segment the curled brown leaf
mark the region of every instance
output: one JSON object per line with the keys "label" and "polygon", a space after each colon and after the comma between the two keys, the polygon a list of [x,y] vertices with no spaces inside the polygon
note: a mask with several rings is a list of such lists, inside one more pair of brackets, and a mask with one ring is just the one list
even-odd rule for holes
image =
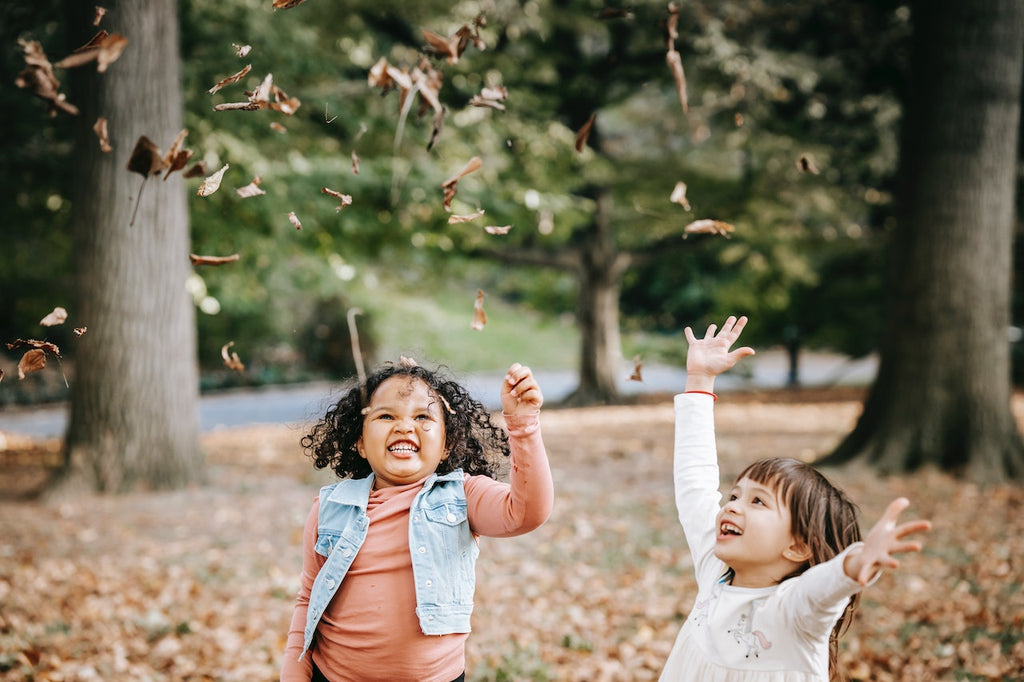
{"label": "curled brown leaf", "polygon": [[25,379],[26,375],[40,370],[45,368],[46,362],[45,352],[40,349],[33,349],[26,352],[19,361],[18,370],[19,380]]}
{"label": "curled brown leaf", "polygon": [[266,194],[265,190],[260,189],[261,177],[256,175],[248,185],[235,189],[236,193],[242,198],[249,198]]}
{"label": "curled brown leaf", "polygon": [[240,258],[240,254],[236,253],[229,256],[204,256],[193,254],[189,254],[190,262],[194,265],[210,265],[217,266],[238,261]]}
{"label": "curled brown leaf", "polygon": [[78,115],[78,108],[66,101],[66,95],[60,92],[60,82],[54,77],[53,68],[39,42],[26,40],[18,38],[18,43],[22,47],[26,66],[15,79],[15,85],[20,88],[29,90],[34,94],[48,103],[50,116],[55,116],[59,110],[72,115]]}
{"label": "curled brown leaf", "polygon": [[98,26],[108,10],[106,8],[99,6],[95,6],[94,11],[93,26]]}
{"label": "curled brown leaf", "polygon": [[109,142],[108,125],[106,117],[98,117],[96,122],[93,127],[93,130],[99,141],[101,152],[108,153],[113,150]]}
{"label": "curled brown leaf", "polygon": [[83,65],[95,60],[97,64],[97,72],[102,73],[106,71],[109,65],[116,61],[121,55],[128,43],[128,38],[118,33],[110,34],[105,30],[101,30],[88,41],[88,42],[75,50],[69,55],[53,65],[59,68],[71,68]]}
{"label": "curled brown leaf", "polygon": [[633,359],[634,367],[633,372],[629,378],[630,381],[642,382],[642,363],[640,355],[635,355]]}
{"label": "curled brown leaf", "polygon": [[446,211],[451,211],[451,202],[457,191],[457,185],[460,179],[470,173],[474,172],[482,167],[482,161],[479,157],[473,156],[465,165],[461,170],[444,181],[440,186],[444,191],[444,207]]}
{"label": "curled brown leaf", "polygon": [[703,233],[710,234],[717,234],[728,237],[729,233],[734,231],[734,226],[728,223],[711,219],[701,219],[692,222],[685,226],[684,230],[685,232],[684,237],[688,234],[699,234]]}
{"label": "curled brown leaf", "polygon": [[288,212],[287,216],[289,220],[295,228],[297,230],[301,230],[302,226],[300,221],[294,212]]}
{"label": "curled brown leaf", "polygon": [[512,229],[512,225],[499,226],[495,226],[486,226],[483,228],[488,234],[497,235],[505,235]]}
{"label": "curled brown leaf", "polygon": [[235,74],[225,77],[208,90],[208,94],[214,94],[224,87],[237,82],[250,72],[252,68],[251,64],[248,64]]}
{"label": "curled brown leaf", "polygon": [[578,131],[575,140],[575,147],[576,151],[581,152],[586,144],[596,117],[596,112],[591,114],[588,119]]}
{"label": "curled brown leaf", "polygon": [[340,204],[335,207],[336,212],[340,212],[344,207],[352,204],[352,198],[350,195],[344,194],[326,187],[322,187],[321,192],[328,195],[339,199]]}
{"label": "curled brown leaf", "polygon": [[222,358],[226,367],[233,370],[240,372],[244,371],[245,365],[241,362],[237,353],[232,350],[229,354],[229,349],[234,345],[234,341],[230,341],[222,347],[221,352]]}
{"label": "curled brown leaf", "polygon": [[472,221],[484,215],[485,211],[481,207],[478,210],[471,214],[455,215],[457,214],[450,215],[447,221],[448,224],[459,224]]}
{"label": "curled brown leaf", "polygon": [[57,306],[39,322],[40,326],[55,326],[63,324],[67,320],[68,314],[65,308]]}
{"label": "curled brown leaf", "polygon": [[474,314],[473,319],[470,325],[471,329],[478,330],[482,330],[486,324],[487,320],[486,315],[483,309],[484,292],[482,290],[478,290],[476,296],[474,307]]}
{"label": "curled brown leaf", "polygon": [[680,204],[687,212],[691,208],[686,196],[687,187],[685,183],[679,180],[676,184],[670,196],[670,202]]}
{"label": "curled brown leaf", "polygon": [[231,165],[225,164],[222,168],[204,179],[197,191],[197,195],[203,197],[210,196],[218,190],[226,171]]}

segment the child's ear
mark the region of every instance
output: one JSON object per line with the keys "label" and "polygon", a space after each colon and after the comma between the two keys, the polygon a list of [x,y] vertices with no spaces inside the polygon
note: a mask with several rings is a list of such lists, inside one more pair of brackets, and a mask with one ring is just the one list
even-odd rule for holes
{"label": "child's ear", "polygon": [[794,562],[802,564],[810,559],[813,554],[807,544],[802,541],[794,539],[792,543],[783,553],[784,558]]}
{"label": "child's ear", "polygon": [[361,436],[356,443],[354,448],[363,459],[367,459],[363,444],[363,440]]}

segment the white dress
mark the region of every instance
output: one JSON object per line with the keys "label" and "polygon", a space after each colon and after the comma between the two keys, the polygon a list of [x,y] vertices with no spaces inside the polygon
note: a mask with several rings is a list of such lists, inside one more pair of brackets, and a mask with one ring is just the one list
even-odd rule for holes
{"label": "white dress", "polygon": [[677,509],[695,566],[698,589],[697,599],[675,642],[660,679],[664,682],[828,682],[828,640],[849,599],[862,587],[843,573],[842,563],[848,549],[840,555],[778,585],[762,588],[736,587],[721,581],[727,566],[714,555],[717,516],[721,497],[713,417],[714,398],[703,393],[675,395],[675,429],[674,474]]}

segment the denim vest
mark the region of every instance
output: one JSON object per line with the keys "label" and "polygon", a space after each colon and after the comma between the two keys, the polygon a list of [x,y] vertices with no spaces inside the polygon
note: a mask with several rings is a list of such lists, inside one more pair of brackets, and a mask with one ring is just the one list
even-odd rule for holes
{"label": "denim vest", "polygon": [[[415,584],[416,610],[423,633],[429,635],[469,632],[475,585],[475,562],[480,550],[469,526],[463,472],[458,470],[440,476],[434,474],[427,478],[411,505],[409,515],[409,545]],[[371,475],[361,479],[346,479],[322,488],[319,495],[318,536],[315,551],[328,558],[316,576],[310,593],[301,659],[310,646],[320,619],[344,578],[366,537],[369,524],[366,508],[375,477]]]}

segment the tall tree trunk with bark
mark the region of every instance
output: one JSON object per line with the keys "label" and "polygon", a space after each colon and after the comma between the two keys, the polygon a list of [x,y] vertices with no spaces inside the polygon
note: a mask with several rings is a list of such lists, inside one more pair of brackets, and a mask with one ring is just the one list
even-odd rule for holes
{"label": "tall tree trunk with bark", "polygon": [[[125,168],[137,139],[144,134],[165,151],[183,126],[177,7],[176,0],[120,0],[104,2],[108,10],[100,27],[125,35],[130,42],[121,57],[100,75],[90,66],[78,68],[76,95],[81,108],[75,149],[74,241],[78,299],[75,317],[89,328],[77,344],[70,422],[66,437],[66,468],[61,485],[84,485],[102,491],[122,491],[137,487],[177,487],[203,478],[204,466],[198,443],[198,385],[194,310],[185,287],[190,268],[188,208],[181,174],[150,177],[138,197],[142,176]],[[103,154],[91,129],[98,116],[108,119],[113,152]],[[69,2],[68,17],[81,16],[83,3]]]}
{"label": "tall tree trunk with bark", "polygon": [[567,399],[566,403],[583,405],[610,402],[618,397],[618,375],[621,369],[621,345],[619,325],[619,303],[622,277],[630,261],[628,254],[618,250],[611,225],[611,200],[606,189],[600,187],[596,190],[594,220],[582,233],[578,264],[577,321],[580,333],[580,384]]}
{"label": "tall tree trunk with bark", "polygon": [[861,457],[887,472],[907,471],[927,464],[964,473],[977,481],[1024,477],[1024,445],[1011,411],[1009,339],[1015,180],[1024,52],[1024,4],[1018,0],[924,0],[913,5],[914,48],[909,96],[902,128],[898,221],[893,241],[885,336],[881,343],[879,371],[856,428],[825,461],[835,463]]}

